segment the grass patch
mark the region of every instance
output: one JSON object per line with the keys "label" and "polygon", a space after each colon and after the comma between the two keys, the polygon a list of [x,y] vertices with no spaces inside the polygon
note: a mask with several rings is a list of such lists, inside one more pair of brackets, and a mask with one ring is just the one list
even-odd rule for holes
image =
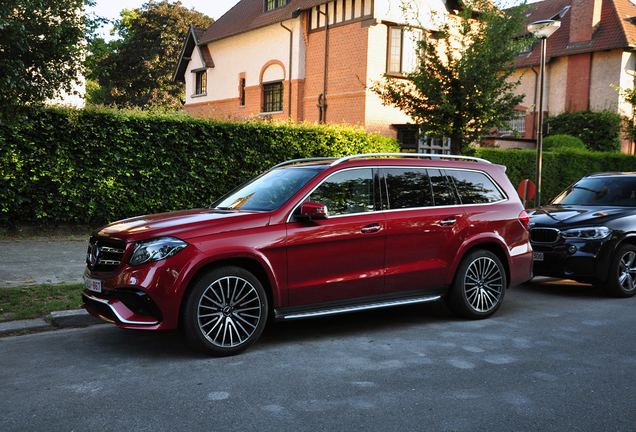
{"label": "grass patch", "polygon": [[83,289],[83,284],[80,283],[76,284],[42,285],[26,287],[4,288],[0,288],[0,322],[15,320],[39,318],[43,317],[54,311],[78,309],[82,303],[81,297],[81,293]]}

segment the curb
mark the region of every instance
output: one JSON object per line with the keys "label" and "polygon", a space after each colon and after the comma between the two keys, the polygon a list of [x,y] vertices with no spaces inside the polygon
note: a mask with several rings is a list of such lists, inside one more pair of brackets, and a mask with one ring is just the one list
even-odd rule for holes
{"label": "curb", "polygon": [[105,324],[106,322],[92,316],[84,309],[72,310],[52,312],[50,315],[44,318],[11,321],[0,323],[0,335],[29,331],[33,331],[52,330],[60,328],[87,326],[99,324]]}

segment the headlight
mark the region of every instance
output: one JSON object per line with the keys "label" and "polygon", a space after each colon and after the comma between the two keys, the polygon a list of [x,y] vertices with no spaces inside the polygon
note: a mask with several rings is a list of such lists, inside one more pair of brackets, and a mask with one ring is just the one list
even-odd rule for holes
{"label": "headlight", "polygon": [[163,238],[158,238],[136,242],[132,256],[129,262],[130,266],[135,266],[143,264],[162,260],[173,256],[186,247],[189,244],[177,238],[169,237],[161,237]]}
{"label": "headlight", "polygon": [[599,240],[607,237],[611,234],[612,230],[608,228],[603,226],[597,227],[586,227],[567,230],[562,232],[563,237],[567,239],[595,240]]}

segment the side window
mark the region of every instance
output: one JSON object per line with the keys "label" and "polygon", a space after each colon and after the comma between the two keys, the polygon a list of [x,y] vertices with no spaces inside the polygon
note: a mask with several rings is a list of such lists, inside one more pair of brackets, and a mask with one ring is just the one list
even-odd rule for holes
{"label": "side window", "polygon": [[374,210],[373,170],[368,168],[341,171],[331,176],[310,194],[308,201],[317,202],[326,205],[330,216],[335,215],[369,212]]}
{"label": "side window", "polygon": [[458,202],[451,183],[450,181],[442,171],[435,169],[429,169],[428,172],[429,172],[433,193],[434,206],[456,205]]}
{"label": "side window", "polygon": [[462,204],[477,204],[497,202],[506,198],[499,189],[488,176],[481,172],[454,170],[447,170],[448,176],[453,179],[454,183],[459,195]]}
{"label": "side window", "polygon": [[429,177],[426,169],[412,168],[386,168],[385,173],[386,185],[387,189],[388,207],[390,209],[413,208],[431,206],[433,205]]}

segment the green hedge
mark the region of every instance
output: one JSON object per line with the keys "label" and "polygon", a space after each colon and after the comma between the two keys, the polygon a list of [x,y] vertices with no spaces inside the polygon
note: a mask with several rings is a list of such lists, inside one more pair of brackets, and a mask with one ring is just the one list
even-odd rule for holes
{"label": "green hedge", "polygon": [[589,111],[578,111],[573,113],[565,112],[556,116],[546,118],[544,122],[550,125],[550,135],[569,135],[581,139],[588,150],[592,151],[613,152],[618,152],[621,148],[621,129],[622,121],[619,114],[607,111],[594,112]]}
{"label": "green hedge", "polygon": [[163,115],[95,109],[74,110],[60,107],[28,111],[10,123],[0,124],[0,225],[8,227],[30,224],[45,226],[62,222],[94,225],[132,216],[208,205],[234,186],[282,161],[296,158],[322,156],[339,156],[358,153],[400,151],[395,140],[366,133],[360,129],[335,126],[286,125],[263,122],[219,122],[195,119],[185,115]]}
{"label": "green hedge", "polygon": [[[631,172],[636,171],[636,156],[619,153],[593,152],[570,149],[560,149],[559,152],[543,152],[542,163],[542,185],[541,200],[543,205],[547,204],[550,199],[555,197],[568,186],[585,175],[600,172]],[[516,188],[522,180],[527,179],[535,180],[536,162],[536,150],[503,150],[480,148],[476,152],[477,156],[507,167],[506,173]],[[533,205],[532,200],[529,205]]]}
{"label": "green hedge", "polygon": [[561,151],[567,149],[571,149],[586,150],[586,146],[579,138],[568,135],[551,135],[543,139],[542,147],[544,151],[556,152]]}

